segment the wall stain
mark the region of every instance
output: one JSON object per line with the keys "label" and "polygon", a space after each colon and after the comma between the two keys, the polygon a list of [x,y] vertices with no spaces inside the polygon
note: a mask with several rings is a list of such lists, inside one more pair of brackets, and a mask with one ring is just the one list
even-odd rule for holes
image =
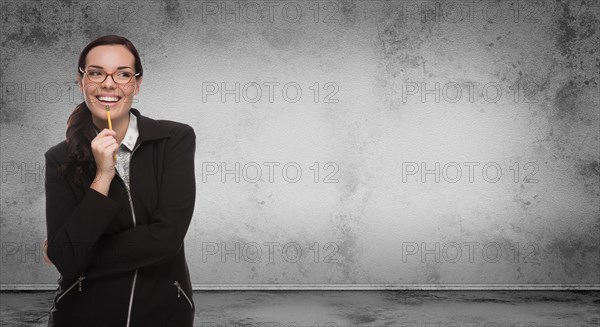
{"label": "wall stain", "polygon": [[273,48],[279,50],[291,50],[296,51],[299,47],[300,38],[302,34],[297,28],[281,27],[276,29],[268,28],[263,29],[260,34],[266,42],[268,44]]}
{"label": "wall stain", "polygon": [[[16,48],[21,50],[30,48],[37,49],[44,47],[51,47],[61,39],[64,35],[64,30],[61,25],[45,19],[39,9],[45,7],[39,6],[32,6],[22,5],[17,7],[15,15],[18,19],[22,20],[22,24],[3,24],[3,34],[1,43],[2,47]],[[68,10],[63,7],[62,10]]]}
{"label": "wall stain", "polygon": [[436,265],[433,264],[428,262],[425,266],[423,270],[424,279],[422,280],[417,281],[417,283],[421,282],[423,283],[432,284],[436,284],[440,282],[441,277]]}
{"label": "wall stain", "polygon": [[590,8],[587,1],[567,1],[558,3],[560,14],[557,23],[556,46],[564,56],[569,57],[573,55],[581,49],[578,45],[579,41],[586,40],[595,34],[600,23],[598,17],[594,15],[594,7]]}
{"label": "wall stain", "polygon": [[108,24],[103,24],[95,20],[84,20],[81,27],[86,39],[90,41],[104,35],[114,34],[126,36],[122,34],[120,30],[115,29],[115,28]]}
{"label": "wall stain", "polygon": [[443,41],[439,38],[441,26],[433,21],[428,21],[416,23],[402,16],[402,1],[393,2],[389,1],[386,5],[383,15],[376,24],[377,34],[373,45],[379,56],[376,79],[377,86],[381,91],[381,95],[388,110],[394,111],[403,114],[397,109],[402,107],[401,96],[397,90],[401,87],[396,84],[402,83],[403,76],[415,73],[426,73],[426,60],[421,49],[428,44]]}
{"label": "wall stain", "polygon": [[600,161],[596,159],[596,160],[577,159],[575,162],[575,172],[578,179],[581,182],[588,193],[596,197],[600,197]]}
{"label": "wall stain", "polygon": [[[5,118],[7,108],[6,107],[5,95],[6,93],[4,81],[3,77],[4,71],[4,59],[3,62],[0,66],[0,87],[4,88],[0,91],[2,95],[1,97],[0,95],[0,124],[3,123],[7,123],[6,119],[8,118],[6,116]],[[0,134],[1,136],[1,131]]]}
{"label": "wall stain", "polygon": [[342,16],[343,22],[347,24],[345,25],[349,25],[353,26],[356,22],[357,18],[357,5],[355,0],[341,0],[341,4],[340,11]]}
{"label": "wall stain", "polygon": [[406,68],[414,68],[419,67],[424,64],[424,59],[420,52],[421,46],[431,34],[431,30],[425,26],[420,30],[414,30],[414,25],[407,26],[401,21],[397,20],[385,27],[379,32],[377,41],[383,57],[381,61],[383,70],[388,73],[393,77],[405,71]]}
{"label": "wall stain", "polygon": [[[564,234],[553,239],[546,244],[543,251],[549,255],[555,256],[557,262],[560,262],[561,267],[566,276],[570,278],[578,278],[585,279],[587,274],[594,273],[584,268],[591,265],[598,266],[600,263],[598,256],[598,244],[600,244],[600,238],[596,233],[583,235],[571,233],[562,233]],[[598,276],[595,281],[598,282]],[[595,264],[589,262],[595,262]]]}
{"label": "wall stain", "polygon": [[163,0],[162,5],[164,13],[163,16],[163,23],[166,27],[170,28],[177,27],[181,27],[182,19],[183,15],[182,10],[180,4],[177,0]]}
{"label": "wall stain", "polygon": [[555,93],[554,104],[557,111],[557,117],[560,119],[567,119],[576,120],[589,126],[594,123],[594,117],[587,116],[581,107],[581,98],[585,99],[586,94],[589,92],[585,91],[589,89],[585,82],[594,82],[594,79],[586,81],[570,80],[559,88]]}
{"label": "wall stain", "polygon": [[537,142],[548,155],[550,164],[562,166],[556,169],[565,171],[572,175],[573,182],[581,186],[589,196],[600,197],[600,191],[598,148],[599,137],[597,123],[599,118],[597,108],[599,83],[597,73],[600,69],[600,60],[598,53],[600,46],[599,28],[600,12],[597,4],[584,1],[558,1],[554,11],[556,17],[553,22],[555,54],[545,76],[538,83],[541,96],[540,101],[541,114],[547,119],[546,135]]}
{"label": "wall stain", "polygon": [[[527,194],[527,190],[524,183],[520,183],[518,186],[516,185],[511,186],[512,190],[514,194],[513,201],[518,204],[520,208],[524,211],[526,211],[533,205],[539,204],[540,202],[539,194]],[[519,162],[521,161],[516,161]]]}
{"label": "wall stain", "polygon": [[2,99],[0,110],[0,122],[4,124],[19,124],[19,126],[23,126],[23,124],[26,119],[25,110],[19,110],[16,108],[7,108],[6,104],[8,104]]}

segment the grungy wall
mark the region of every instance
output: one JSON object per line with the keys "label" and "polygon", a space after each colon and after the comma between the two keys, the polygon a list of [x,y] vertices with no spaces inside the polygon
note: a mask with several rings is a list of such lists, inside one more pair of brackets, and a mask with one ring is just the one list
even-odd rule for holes
{"label": "grungy wall", "polygon": [[380,1],[376,0],[270,1],[6,1],[2,2],[1,67],[1,133],[2,177],[1,192],[2,284],[53,284],[59,276],[55,268],[43,263],[41,249],[45,236],[44,151],[64,139],[67,116],[83,99],[76,86],[76,59],[86,43],[103,34],[119,34],[131,39],[141,52],[145,73],[136,108],[151,118],[181,121],[194,127],[197,137],[196,165],[197,197],[193,221],[184,243],[194,284],[598,284],[600,227],[599,136],[599,7],[596,1]]}

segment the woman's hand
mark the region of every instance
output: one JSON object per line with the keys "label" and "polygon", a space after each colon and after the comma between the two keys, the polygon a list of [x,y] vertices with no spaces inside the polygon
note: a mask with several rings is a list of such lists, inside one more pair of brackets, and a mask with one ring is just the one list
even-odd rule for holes
{"label": "woman's hand", "polygon": [[115,175],[115,169],[114,154],[118,149],[119,145],[116,139],[116,131],[104,128],[92,141],[91,144],[92,153],[96,162],[96,176],[93,181],[91,187],[97,191],[107,196],[110,184]]}
{"label": "woman's hand", "polygon": [[116,139],[116,131],[105,128],[92,140],[91,147],[94,158],[96,162],[97,174],[103,174],[101,175],[113,178],[115,174],[114,163],[114,154],[118,149],[119,145]]}
{"label": "woman's hand", "polygon": [[48,242],[46,238],[43,243],[43,253],[44,261],[48,264],[53,264],[51,260],[48,258],[47,251]]}

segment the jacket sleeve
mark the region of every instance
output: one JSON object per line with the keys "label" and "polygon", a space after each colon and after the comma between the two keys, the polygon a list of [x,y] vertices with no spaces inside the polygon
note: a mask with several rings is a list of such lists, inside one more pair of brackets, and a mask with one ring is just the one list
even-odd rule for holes
{"label": "jacket sleeve", "polygon": [[171,260],[181,248],[194,212],[196,190],[194,161],[195,157],[196,137],[193,128],[185,125],[171,136],[165,151],[165,163],[159,191],[157,208],[149,219],[150,223],[136,226],[111,236],[99,240],[97,251],[86,272],[87,278],[95,278],[125,272],[144,267],[160,264]]}
{"label": "jacket sleeve", "polygon": [[44,154],[46,163],[45,173],[46,218],[47,236],[48,242],[47,255],[60,273],[66,278],[76,278],[82,274],[94,255],[96,244],[107,227],[123,208],[121,204],[91,188],[87,189],[85,194],[81,201],[77,203],[74,193],[68,183],[66,178],[59,175],[57,169],[60,163],[51,154],[51,150]]}

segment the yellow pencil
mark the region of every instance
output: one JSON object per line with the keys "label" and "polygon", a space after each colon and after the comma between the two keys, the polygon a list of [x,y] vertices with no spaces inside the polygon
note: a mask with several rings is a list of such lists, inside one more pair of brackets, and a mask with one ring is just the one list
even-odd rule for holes
{"label": "yellow pencil", "polygon": [[[108,124],[109,129],[112,130],[112,124],[110,114],[110,108],[107,104],[105,108],[106,109]],[[114,159],[116,162],[117,158],[117,154],[115,153],[114,153]]]}

